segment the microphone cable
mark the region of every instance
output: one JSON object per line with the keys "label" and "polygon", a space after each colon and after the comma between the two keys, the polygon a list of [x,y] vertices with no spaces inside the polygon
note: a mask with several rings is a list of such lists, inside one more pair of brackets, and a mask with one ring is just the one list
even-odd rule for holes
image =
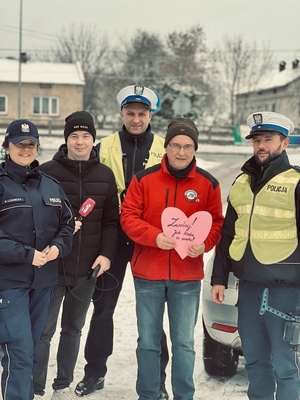
{"label": "microphone cable", "polygon": [[[93,296],[89,301],[90,303],[98,301],[102,298],[103,292],[112,290],[116,289],[119,285],[120,284],[116,277],[111,273],[107,271],[106,271],[101,275],[95,279],[95,285],[94,292],[97,291],[95,290],[101,291],[101,293],[99,297],[97,297],[94,301]],[[64,260],[62,258],[62,266],[66,287],[72,296],[78,300],[82,302],[86,302],[89,300],[85,300],[80,298],[74,294],[74,289],[71,289],[67,281],[67,278],[64,264]],[[104,288],[104,281],[103,277],[104,273],[109,275],[113,278],[115,282],[115,286],[114,286],[110,288]],[[98,280],[100,277],[102,282],[102,287],[97,287]],[[94,297],[94,293],[93,294]]]}

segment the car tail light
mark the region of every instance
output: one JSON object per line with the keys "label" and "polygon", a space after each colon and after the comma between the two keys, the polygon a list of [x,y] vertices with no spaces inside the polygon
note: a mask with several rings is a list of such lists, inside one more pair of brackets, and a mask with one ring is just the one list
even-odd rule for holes
{"label": "car tail light", "polygon": [[213,323],[212,328],[225,332],[233,333],[237,331],[238,328],[235,326],[230,326],[217,323]]}

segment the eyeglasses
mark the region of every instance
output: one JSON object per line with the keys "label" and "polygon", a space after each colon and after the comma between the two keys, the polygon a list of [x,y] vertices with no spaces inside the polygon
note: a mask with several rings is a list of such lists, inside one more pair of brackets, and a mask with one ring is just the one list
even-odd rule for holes
{"label": "eyeglasses", "polygon": [[195,146],[191,144],[187,144],[182,146],[180,144],[176,143],[168,143],[172,150],[179,152],[181,149],[182,147],[185,152],[191,152],[195,150]]}

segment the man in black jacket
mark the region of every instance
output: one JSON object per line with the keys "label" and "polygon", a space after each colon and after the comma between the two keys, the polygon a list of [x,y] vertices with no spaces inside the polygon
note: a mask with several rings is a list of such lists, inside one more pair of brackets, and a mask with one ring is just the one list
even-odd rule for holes
{"label": "man in black jacket", "polygon": [[119,218],[117,190],[114,176],[110,168],[100,163],[97,149],[93,145],[96,135],[92,116],[85,111],[77,111],[67,117],[64,132],[66,144],[62,144],[52,160],[40,165],[43,172],[57,179],[65,191],[76,214],[84,201],[90,198],[96,202],[93,210],[81,223],[77,221],[78,231],[74,234],[73,247],[70,255],[62,260],[59,266],[59,282],[54,290],[48,313],[47,320],[37,351],[37,365],[34,376],[34,384],[35,394],[40,396],[44,394],[49,356],[50,342],[55,331],[60,307],[63,301],[61,325],[61,332],[57,356],[57,376],[54,380],[52,400],[60,400],[76,398],[70,387],[78,354],[81,333],[92,296],[94,292],[96,279],[89,279],[91,270],[100,265],[98,276],[108,270],[115,256],[117,244],[117,225]]}

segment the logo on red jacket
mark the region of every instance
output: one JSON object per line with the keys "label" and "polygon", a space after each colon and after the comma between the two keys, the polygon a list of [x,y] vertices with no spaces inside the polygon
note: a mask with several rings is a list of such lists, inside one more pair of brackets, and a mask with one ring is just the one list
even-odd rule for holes
{"label": "logo on red jacket", "polygon": [[198,195],[196,191],[189,189],[191,190],[187,190],[184,194],[186,200],[190,201],[194,201],[199,202],[200,200],[198,199]]}

